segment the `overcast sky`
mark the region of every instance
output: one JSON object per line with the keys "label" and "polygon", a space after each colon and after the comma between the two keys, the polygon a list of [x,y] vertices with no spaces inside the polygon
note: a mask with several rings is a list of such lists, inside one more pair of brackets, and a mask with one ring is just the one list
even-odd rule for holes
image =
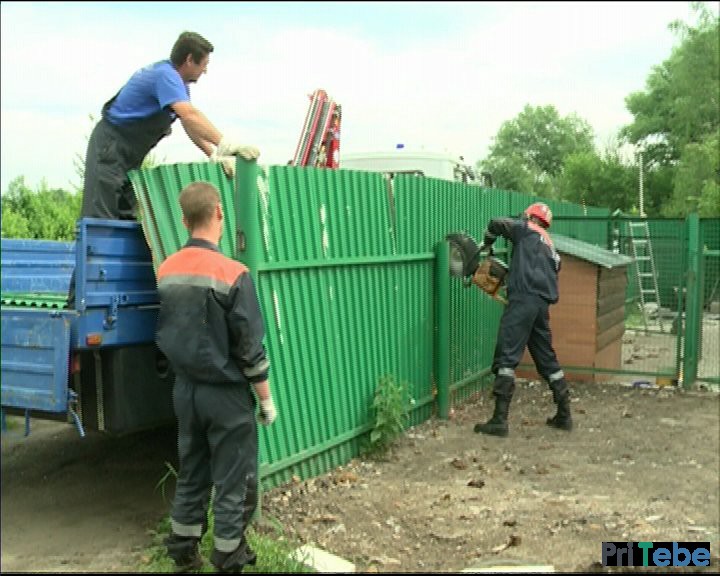
{"label": "overcast sky", "polygon": [[[285,164],[294,154],[312,91],[321,87],[342,106],[341,153],[391,149],[396,145],[461,154],[472,163],[484,157],[501,124],[517,116],[525,105],[554,105],[562,116],[575,113],[590,123],[601,147],[632,119],[623,102],[629,93],[642,89],[653,66],[661,64],[680,41],[667,27],[675,19],[695,23],[689,2],[440,2],[296,2],[95,2],[1,2],[1,191],[5,192],[10,181],[22,174],[33,188],[44,178],[51,187],[69,188],[78,181],[73,160],[84,153],[93,115],[98,116],[103,103],[114,95],[136,69],[167,57],[180,31],[198,31],[215,45],[207,72],[191,90],[192,101],[224,133],[261,149],[261,163]],[[158,162],[192,162],[206,159],[175,122],[172,134],[153,151]]]}

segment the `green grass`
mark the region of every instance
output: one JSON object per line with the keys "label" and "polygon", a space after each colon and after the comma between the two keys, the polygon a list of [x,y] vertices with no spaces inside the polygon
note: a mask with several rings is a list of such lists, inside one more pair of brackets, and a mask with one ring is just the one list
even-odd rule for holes
{"label": "green grass", "polygon": [[645,321],[642,312],[639,308],[637,303],[633,301],[632,305],[626,305],[625,310],[625,328],[630,329],[638,330],[645,328]]}
{"label": "green grass", "polygon": [[[274,521],[271,528],[264,527],[262,534],[252,526],[247,529],[246,534],[248,542],[257,555],[257,566],[247,566],[242,573],[312,573],[316,572],[301,563],[291,558],[292,552],[301,545],[291,541],[285,537],[279,523]],[[167,556],[163,542],[170,532],[170,520],[167,516],[159,524],[153,534],[153,543],[145,552],[141,563],[137,568],[139,572],[176,573],[177,569],[172,559]],[[201,552],[205,561],[204,565],[199,572],[216,572],[209,560],[213,547],[213,539],[212,535],[213,521],[212,513],[209,513],[209,528],[201,542]],[[264,526],[270,524],[266,519]]]}
{"label": "green grass", "polygon": [[[247,542],[257,555],[257,565],[244,568],[243,573],[311,573],[316,572],[300,562],[292,559],[292,552],[301,545],[291,541],[285,537],[280,523],[276,519],[264,518],[262,533],[249,526],[246,531]],[[177,569],[173,560],[167,556],[164,540],[170,534],[171,525],[169,516],[163,519],[152,533],[153,541],[151,545],[145,552],[138,570],[143,572],[176,573]],[[200,547],[204,562],[201,572],[216,572],[209,560],[214,546],[213,538],[214,518],[212,511],[212,497],[208,514],[208,529],[201,541]],[[171,464],[166,462],[167,471],[157,483],[156,489],[161,491],[163,500],[166,500],[166,486],[168,479],[177,478],[177,472]]]}
{"label": "green grass", "polygon": [[6,431],[19,431],[24,429],[24,418],[20,416],[9,415],[5,415],[5,421]]}

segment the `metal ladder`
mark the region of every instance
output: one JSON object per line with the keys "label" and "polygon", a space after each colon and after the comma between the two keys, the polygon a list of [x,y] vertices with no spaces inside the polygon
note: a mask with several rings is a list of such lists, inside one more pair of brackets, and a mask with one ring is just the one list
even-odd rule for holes
{"label": "metal ladder", "polygon": [[664,332],[661,310],[661,305],[657,280],[657,276],[648,224],[644,220],[639,222],[629,221],[629,228],[631,245],[636,268],[636,274],[640,299],[640,305],[646,333],[648,329],[648,310],[646,305],[653,303],[657,305],[657,318],[660,331]]}

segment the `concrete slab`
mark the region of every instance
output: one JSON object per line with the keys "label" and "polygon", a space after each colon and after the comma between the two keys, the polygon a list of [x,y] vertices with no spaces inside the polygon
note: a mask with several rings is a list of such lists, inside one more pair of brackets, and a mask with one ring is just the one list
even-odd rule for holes
{"label": "concrete slab", "polygon": [[310,545],[303,545],[294,551],[292,556],[295,560],[304,564],[320,573],[351,573],[356,571],[354,564],[344,559],[326,551]]}

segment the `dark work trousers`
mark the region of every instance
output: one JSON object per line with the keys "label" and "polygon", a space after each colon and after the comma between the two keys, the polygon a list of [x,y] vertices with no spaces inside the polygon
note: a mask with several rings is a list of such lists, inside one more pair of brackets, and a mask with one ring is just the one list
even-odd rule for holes
{"label": "dark work trousers", "polygon": [[[164,110],[152,116],[135,121],[121,127],[112,125],[105,116],[118,94],[103,105],[101,118],[94,128],[89,139],[85,158],[81,212],[81,218],[86,217],[109,219],[134,220],[137,203],[134,190],[126,174],[130,170],[140,168],[143,160],[148,153],[164,137],[170,134],[173,119],[168,112]],[[68,294],[68,307],[77,309],[75,279],[75,273],[73,269]]]}
{"label": "dark work trousers", "polygon": [[94,127],[89,140],[86,154],[81,217],[88,217],[112,219],[131,219],[135,217],[136,200],[134,191],[127,175],[128,170],[140,168],[143,160],[162,138],[170,134],[174,118],[168,110],[163,110],[149,117],[138,119],[120,126],[114,125],[107,120],[106,116],[118,94],[103,105],[101,120]]}
{"label": "dark work trousers", "polygon": [[511,397],[514,387],[514,370],[522,358],[524,350],[527,345],[538,372],[551,385],[564,377],[555,352],[552,346],[552,339],[549,321],[549,304],[539,296],[532,294],[510,296],[500,322],[493,364],[493,371],[496,375],[494,394],[498,396]]}
{"label": "dark work trousers", "polygon": [[193,383],[177,375],[173,393],[174,408],[178,423],[179,472],[171,516],[172,530],[177,536],[199,538],[206,523],[206,514],[212,486],[215,486],[214,505],[214,547],[221,552],[232,552],[239,547],[258,502],[257,481],[258,442],[255,415],[255,398],[248,383],[227,384]]}
{"label": "dark work trousers", "polygon": [[135,215],[136,200],[132,186],[127,175],[128,171],[139,167],[142,159],[138,162],[133,144],[120,135],[119,130],[103,118],[98,123],[93,130],[88,145],[85,166],[83,201],[81,209],[81,217],[90,217],[110,219],[134,219]]}

